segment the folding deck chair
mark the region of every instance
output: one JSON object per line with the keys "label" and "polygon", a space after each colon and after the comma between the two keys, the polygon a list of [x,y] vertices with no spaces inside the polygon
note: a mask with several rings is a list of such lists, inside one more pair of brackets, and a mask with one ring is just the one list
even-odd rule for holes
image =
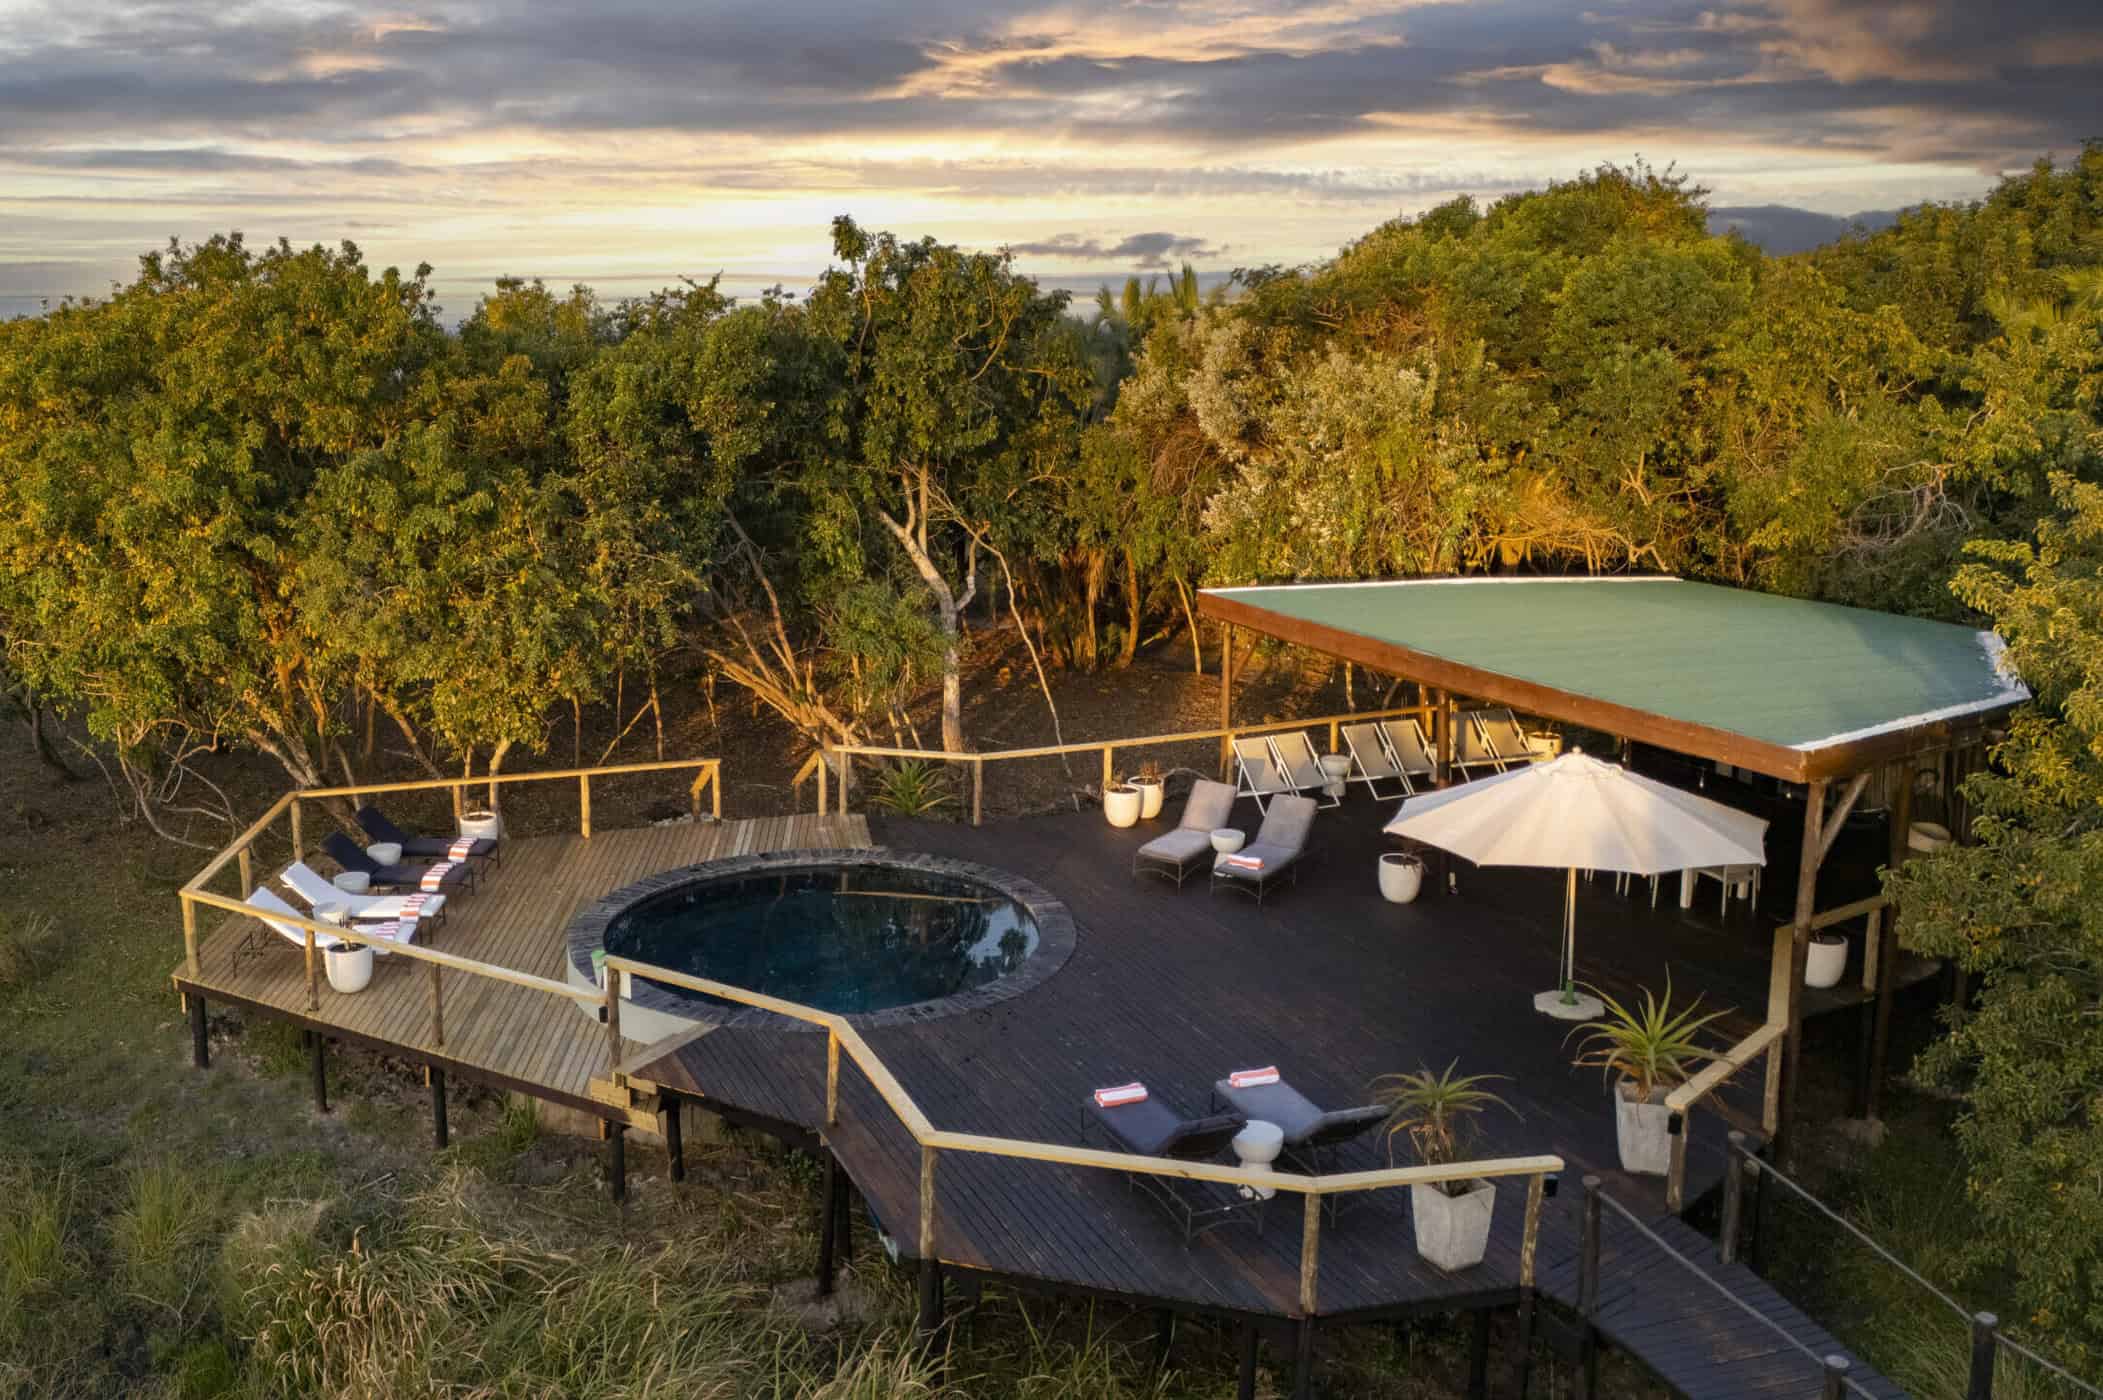
{"label": "folding deck chair", "polygon": [[1436,756],[1418,720],[1413,717],[1383,720],[1378,727],[1402,774],[1406,790],[1413,794],[1415,789],[1414,779],[1435,784],[1437,773]]}
{"label": "folding deck chair", "polygon": [[[1345,782],[1365,783],[1370,795],[1380,799],[1390,799],[1396,795],[1414,795],[1414,789],[1405,770],[1374,722],[1341,725],[1340,733],[1353,765]],[[1390,779],[1399,781],[1401,794],[1382,792],[1379,783]]]}
{"label": "folding deck chair", "polygon": [[1341,805],[1341,796],[1329,792],[1328,786],[1331,781],[1322,768],[1312,738],[1304,731],[1289,731],[1268,736],[1274,763],[1294,791],[1306,795],[1313,795],[1319,806],[1332,807]]}

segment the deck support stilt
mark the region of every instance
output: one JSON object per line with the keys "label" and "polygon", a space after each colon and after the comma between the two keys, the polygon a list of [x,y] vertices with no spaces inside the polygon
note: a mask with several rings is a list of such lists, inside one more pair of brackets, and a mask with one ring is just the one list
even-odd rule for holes
{"label": "deck support stilt", "polygon": [[1530,1287],[1522,1291],[1518,1315],[1518,1332],[1515,1350],[1515,1365],[1514,1394],[1518,1400],[1526,1400],[1530,1384],[1537,1305],[1536,1291]]}
{"label": "deck support stilt", "polygon": [[1311,1400],[1313,1379],[1314,1327],[1312,1318],[1302,1318],[1297,1324],[1295,1343],[1295,1358],[1292,1400]]}
{"label": "deck support stilt", "polygon": [[330,1110],[327,1091],[326,1040],[319,1032],[309,1032],[309,1041],[312,1084],[316,1110],[319,1114],[327,1114]]}
{"label": "deck support stilt", "polygon": [[941,1326],[943,1318],[943,1285],[940,1262],[933,1258],[922,1258],[918,1265],[918,1284],[919,1308],[916,1323],[916,1334],[923,1344],[932,1344]]}
{"label": "deck support stilt", "polygon": [[443,1068],[433,1065],[428,1069],[431,1095],[434,1147],[439,1150],[445,1150],[449,1144],[449,1131],[446,1076]]}
{"label": "deck support stilt", "polygon": [[1254,1321],[1246,1321],[1241,1325],[1239,1341],[1240,1348],[1237,1392],[1237,1400],[1255,1400],[1256,1390],[1256,1376],[1259,1348],[1259,1334]]}
{"label": "deck support stilt", "polygon": [[1157,1372],[1166,1368],[1173,1342],[1175,1326],[1175,1315],[1170,1309],[1162,1308],[1155,1310],[1154,1320],[1155,1324],[1152,1355],[1152,1368]]}
{"label": "deck support stilt", "polygon": [[1488,1400],[1489,1357],[1491,1334],[1491,1315],[1488,1309],[1477,1309],[1472,1316],[1470,1341],[1468,1395],[1470,1400]]}
{"label": "deck support stilt", "polygon": [[210,1062],[205,999],[193,990],[184,994],[192,1042],[193,1066],[198,1069],[208,1069]]}
{"label": "deck support stilt", "polygon": [[828,1152],[825,1161],[823,1183],[821,1188],[819,1244],[815,1286],[818,1297],[830,1297],[834,1290],[838,1228],[841,1214],[838,1199],[838,1181],[840,1170],[836,1156]]}
{"label": "deck support stilt", "polygon": [[627,1129],[625,1124],[616,1122],[608,1124],[607,1152],[607,1165],[609,1186],[612,1199],[617,1202],[624,1202],[626,1198],[626,1159],[625,1142]]}
{"label": "deck support stilt", "polygon": [[661,1092],[664,1103],[664,1134],[670,1180],[676,1183],[684,1181],[686,1176],[683,1149],[683,1112],[682,1101],[675,1093]]}

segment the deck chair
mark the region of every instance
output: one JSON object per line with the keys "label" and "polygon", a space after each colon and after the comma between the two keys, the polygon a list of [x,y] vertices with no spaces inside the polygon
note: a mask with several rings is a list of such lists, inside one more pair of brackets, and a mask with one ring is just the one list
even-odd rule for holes
{"label": "deck chair", "polygon": [[1406,791],[1413,794],[1416,780],[1431,784],[1436,782],[1437,770],[1436,756],[1431,748],[1419,721],[1413,717],[1384,720],[1378,727],[1403,777]]}
{"label": "deck chair", "polygon": [[1317,751],[1309,735],[1304,731],[1288,731],[1268,736],[1274,763],[1294,790],[1302,794],[1314,794],[1319,806],[1332,807],[1341,805],[1341,797],[1328,792],[1329,779],[1322,769]]}
{"label": "deck chair", "polygon": [[1272,882],[1289,877],[1296,883],[1298,867],[1317,807],[1314,799],[1296,795],[1279,795],[1273,799],[1254,840],[1238,852],[1216,855],[1210,888],[1215,892],[1224,886],[1253,893],[1260,905]]}
{"label": "deck chair", "polygon": [[413,912],[434,927],[445,919],[447,898],[443,893],[428,895],[412,910],[405,895],[360,895],[339,890],[325,877],[303,862],[295,861],[280,874],[280,881],[311,906],[333,901],[349,905],[352,919],[360,921],[384,921],[400,919]]}
{"label": "deck chair", "polygon": [[339,831],[329,833],[321,842],[323,852],[346,871],[366,872],[375,887],[416,890],[429,872],[440,871],[441,890],[472,892],[475,879],[473,866],[467,862],[412,863],[405,861],[384,865],[372,859],[362,847],[347,835]]}
{"label": "deck chair", "polygon": [[1503,773],[1508,766],[1508,761],[1498,753],[1483,723],[1481,711],[1470,710],[1455,713],[1453,766],[1465,775],[1472,775],[1476,770],[1488,769]]}
{"label": "deck chair", "polygon": [[1228,825],[1237,793],[1232,785],[1200,778],[1193,785],[1176,828],[1143,844],[1134,855],[1133,874],[1153,873],[1174,879],[1179,889],[1186,876],[1215,854],[1210,833]]}
{"label": "deck chair", "polygon": [[403,830],[376,807],[368,804],[359,808],[354,816],[371,841],[400,844],[404,858],[477,860],[492,868],[500,862],[499,843],[496,838],[478,838],[413,835]]}
{"label": "deck chair", "polygon": [[1491,750],[1508,767],[1521,766],[1542,760],[1549,755],[1536,750],[1531,739],[1509,708],[1480,710],[1475,713],[1484,737]]}
{"label": "deck chair", "polygon": [[[1371,796],[1382,799],[1415,794],[1408,775],[1391,749],[1377,724],[1368,722],[1341,725],[1340,733],[1353,765],[1346,781],[1364,783]],[[1398,780],[1401,790],[1399,794],[1384,793],[1378,784],[1387,780]]]}
{"label": "deck chair", "polygon": [[[264,929],[274,932],[301,949],[306,945],[306,930],[271,916],[307,917],[266,887],[259,887],[245,899]],[[403,943],[413,942],[418,921],[408,920],[379,925],[360,924],[359,931]],[[264,943],[253,930],[236,946],[234,956],[237,964],[242,956],[264,952]],[[317,932],[315,939],[317,950],[325,952],[348,944],[349,940]],[[373,949],[376,955],[386,956],[391,950],[382,947]],[[336,892],[343,900],[352,897]]]}
{"label": "deck chair", "polygon": [[[1248,1120],[1234,1112],[1196,1118],[1186,1117],[1151,1096],[1138,1102],[1105,1107],[1090,1099],[1087,1103],[1088,1125],[1118,1148],[1135,1155],[1193,1161],[1219,1161]],[[1179,1226],[1186,1246],[1198,1234],[1222,1224],[1246,1220],[1261,1229],[1265,1199],[1222,1183],[1191,1181],[1137,1172],[1128,1174],[1128,1184],[1150,1196]]]}
{"label": "deck chair", "polygon": [[1254,797],[1260,813],[1266,810],[1266,799],[1277,794],[1293,792],[1291,781],[1281,768],[1266,736],[1251,736],[1234,739],[1233,743],[1237,795]]}

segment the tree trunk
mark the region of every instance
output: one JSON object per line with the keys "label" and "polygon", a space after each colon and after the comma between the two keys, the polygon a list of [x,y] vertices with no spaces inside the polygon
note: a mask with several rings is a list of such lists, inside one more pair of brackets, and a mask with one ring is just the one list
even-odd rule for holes
{"label": "tree trunk", "polygon": [[1141,593],[1136,568],[1131,556],[1127,554],[1125,558],[1125,586],[1127,621],[1126,630],[1117,664],[1118,669],[1128,668],[1134,660],[1142,623]]}
{"label": "tree trunk", "polygon": [[959,642],[958,609],[945,601],[941,609],[942,626],[945,639],[942,686],[942,739],[945,752],[958,753],[965,751],[964,734],[961,716],[961,656]]}

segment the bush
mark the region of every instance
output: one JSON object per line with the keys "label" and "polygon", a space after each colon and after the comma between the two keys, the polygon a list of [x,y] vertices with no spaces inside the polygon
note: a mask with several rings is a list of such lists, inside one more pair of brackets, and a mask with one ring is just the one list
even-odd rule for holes
{"label": "bush", "polygon": [[57,946],[55,925],[48,916],[33,914],[0,919],[0,992],[10,991],[28,984],[40,971],[48,968],[50,959]]}
{"label": "bush", "polygon": [[924,817],[956,804],[957,798],[949,790],[948,776],[943,765],[934,760],[904,759],[878,770],[872,778],[869,805],[880,810],[907,817]]}

